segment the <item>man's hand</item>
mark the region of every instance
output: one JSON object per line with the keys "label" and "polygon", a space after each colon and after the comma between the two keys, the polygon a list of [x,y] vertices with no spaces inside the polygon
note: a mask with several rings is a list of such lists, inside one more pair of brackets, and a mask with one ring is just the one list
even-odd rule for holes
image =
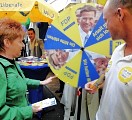
{"label": "man's hand", "polygon": [[93,94],[94,94],[96,91],[97,93],[98,87],[94,86],[95,82],[97,81],[95,80],[96,81],[92,81],[85,84],[85,89],[88,93]]}
{"label": "man's hand", "polygon": [[105,74],[102,74],[99,79],[89,82],[86,84],[85,85],[85,89],[88,93],[93,94],[98,90],[98,89],[103,87],[103,85],[105,78]]}

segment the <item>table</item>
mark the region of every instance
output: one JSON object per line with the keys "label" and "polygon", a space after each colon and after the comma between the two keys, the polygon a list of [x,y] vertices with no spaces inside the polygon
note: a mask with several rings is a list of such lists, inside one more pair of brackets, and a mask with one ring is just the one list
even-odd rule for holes
{"label": "table", "polygon": [[[48,74],[50,70],[49,66],[47,65],[49,64],[44,64],[40,66],[36,65],[38,66],[34,66],[30,65],[28,66],[20,65],[20,67],[22,70],[25,76],[25,77],[33,79],[42,80],[44,80]],[[43,86],[40,86],[36,89],[28,89],[29,92],[28,97],[29,101],[31,104],[42,100],[44,99]],[[41,117],[42,112],[38,112],[38,116]]]}

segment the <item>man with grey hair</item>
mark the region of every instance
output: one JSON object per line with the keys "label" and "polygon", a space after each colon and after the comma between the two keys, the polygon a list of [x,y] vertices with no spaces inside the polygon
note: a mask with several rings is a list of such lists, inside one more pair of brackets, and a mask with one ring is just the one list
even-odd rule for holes
{"label": "man with grey hair", "polygon": [[[105,79],[103,88],[103,92],[99,109],[96,115],[96,120],[131,120],[132,118],[132,112],[131,114],[132,108],[132,34],[131,36],[132,30],[132,0],[108,0],[104,8],[103,13],[104,20],[106,21],[107,27],[110,32],[111,35],[113,40],[122,39],[126,42],[125,43],[117,47],[114,52],[108,65],[107,70],[105,74]],[[94,93],[95,91],[90,86],[95,84],[92,82],[85,84],[85,89],[90,93]],[[96,88],[100,88],[100,84],[96,84]]]}

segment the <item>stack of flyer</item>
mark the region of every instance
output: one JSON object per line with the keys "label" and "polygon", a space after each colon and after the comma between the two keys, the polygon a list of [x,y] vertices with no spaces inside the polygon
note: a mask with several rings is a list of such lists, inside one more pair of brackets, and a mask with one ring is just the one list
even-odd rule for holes
{"label": "stack of flyer", "polygon": [[54,98],[47,98],[47,99],[37,102],[31,105],[34,106],[41,106],[39,107],[44,108],[52,106],[57,105],[56,99]]}

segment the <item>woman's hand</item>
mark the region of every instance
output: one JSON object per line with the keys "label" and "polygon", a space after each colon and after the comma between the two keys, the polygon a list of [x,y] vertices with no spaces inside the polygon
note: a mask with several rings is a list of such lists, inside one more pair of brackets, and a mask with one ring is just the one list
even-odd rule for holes
{"label": "woman's hand", "polygon": [[51,80],[57,77],[56,76],[52,76],[46,79],[47,80],[40,81],[40,85],[45,85],[53,81]]}
{"label": "woman's hand", "polygon": [[42,107],[38,105],[32,105],[32,109],[33,113],[34,113],[38,112],[42,110]]}

